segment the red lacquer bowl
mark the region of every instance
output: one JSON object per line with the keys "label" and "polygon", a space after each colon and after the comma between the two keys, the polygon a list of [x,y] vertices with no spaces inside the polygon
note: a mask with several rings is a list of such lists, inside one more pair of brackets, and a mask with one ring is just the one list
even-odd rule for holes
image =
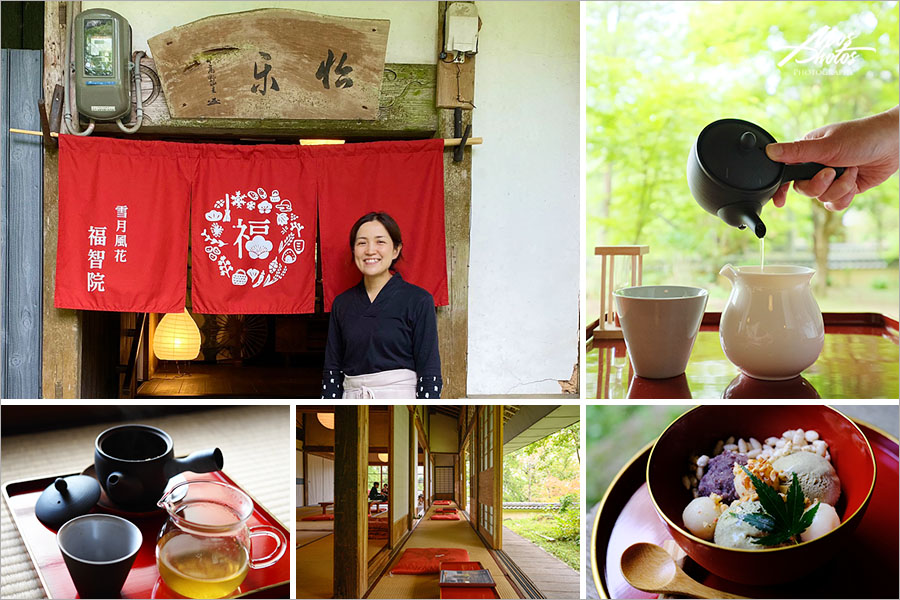
{"label": "red lacquer bowl", "polygon": [[[846,542],[864,514],[875,484],[876,464],[872,450],[865,436],[852,421],[834,409],[824,406],[782,406],[778,405],[724,406],[699,406],[682,415],[665,430],[652,448],[647,467],[648,490],[655,509],[676,541],[692,559],[709,571],[727,580],[754,585],[771,585],[798,579],[825,563]],[[841,518],[841,525],[822,537],[794,546],[756,550],[745,550],[722,547],[694,536],[683,527],[682,512],[693,496],[682,485],[682,477],[688,470],[688,460],[692,453],[706,453],[718,440],[731,436],[763,440],[771,436],[779,437],[783,431],[797,428],[816,431],[828,443],[832,463],[841,481],[842,495],[836,508]]]}

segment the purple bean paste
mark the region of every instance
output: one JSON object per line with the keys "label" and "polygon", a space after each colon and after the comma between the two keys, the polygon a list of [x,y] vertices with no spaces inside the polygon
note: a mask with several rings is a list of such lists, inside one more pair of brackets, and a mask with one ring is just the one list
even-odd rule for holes
{"label": "purple bean paste", "polygon": [[741,465],[746,465],[748,460],[746,455],[730,451],[726,451],[710,459],[705,473],[698,484],[698,492],[700,496],[708,496],[714,493],[722,497],[722,502],[729,503],[737,499],[734,484],[733,466],[736,462]]}

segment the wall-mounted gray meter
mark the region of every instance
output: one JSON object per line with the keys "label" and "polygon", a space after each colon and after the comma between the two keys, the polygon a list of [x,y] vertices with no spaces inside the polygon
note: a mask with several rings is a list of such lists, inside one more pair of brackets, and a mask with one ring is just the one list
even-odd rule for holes
{"label": "wall-mounted gray meter", "polygon": [[76,91],[75,95],[78,112],[95,120],[115,120],[128,114],[131,108],[130,89],[131,28],[125,18],[110,9],[92,8],[82,12],[75,17],[73,31],[75,38],[75,51],[74,62]]}

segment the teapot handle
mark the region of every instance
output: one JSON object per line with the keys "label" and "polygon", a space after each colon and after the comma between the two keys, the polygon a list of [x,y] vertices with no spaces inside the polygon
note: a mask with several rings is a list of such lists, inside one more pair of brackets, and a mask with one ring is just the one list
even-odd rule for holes
{"label": "teapot handle", "polygon": [[841,176],[846,169],[843,167],[831,167],[817,163],[809,162],[810,163],[786,164],[782,179],[782,183],[793,180],[806,180],[811,179],[820,171],[826,168],[832,168],[836,171],[835,179]]}
{"label": "teapot handle", "polygon": [[249,566],[254,569],[259,569],[268,567],[274,564],[283,556],[288,544],[287,540],[282,532],[273,526],[265,525],[249,527],[250,533],[250,538],[261,536],[270,537],[276,541],[278,547],[269,554],[259,559],[250,558]]}

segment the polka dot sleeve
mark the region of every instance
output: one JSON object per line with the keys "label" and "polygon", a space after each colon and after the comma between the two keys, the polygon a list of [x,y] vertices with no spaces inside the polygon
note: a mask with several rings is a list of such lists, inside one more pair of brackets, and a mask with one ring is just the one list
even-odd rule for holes
{"label": "polka dot sleeve", "polygon": [[439,376],[419,376],[416,387],[416,399],[440,399],[442,388],[442,378]]}
{"label": "polka dot sleeve", "polygon": [[342,399],[344,388],[343,389],[344,375],[343,371],[326,369],[323,372],[321,395],[321,399]]}

